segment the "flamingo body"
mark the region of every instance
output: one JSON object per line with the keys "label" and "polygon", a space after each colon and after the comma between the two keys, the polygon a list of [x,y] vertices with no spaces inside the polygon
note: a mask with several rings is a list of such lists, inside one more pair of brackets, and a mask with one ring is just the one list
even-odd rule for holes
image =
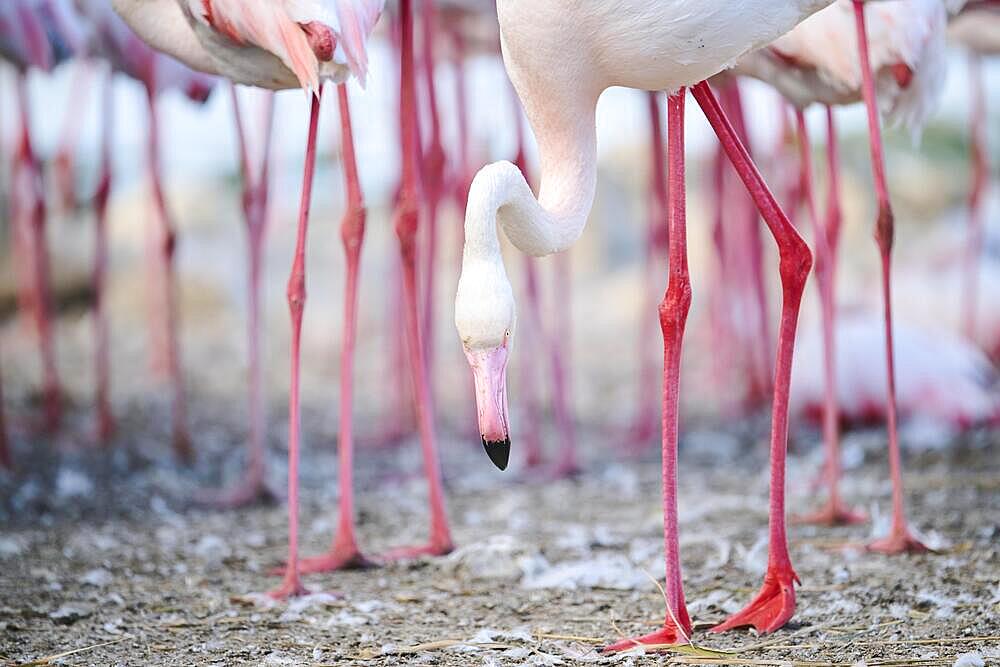
{"label": "flamingo body", "polygon": [[[878,97],[882,112],[890,121],[902,124],[916,132],[935,108],[945,75],[945,40],[946,10],[940,0],[890,0],[866,3],[866,18],[872,71],[876,79]],[[815,14],[762,50],[753,53],[736,65],[737,72],[763,80],[771,84],[799,109],[817,103],[832,106],[851,104],[862,101],[862,76],[851,0],[838,0],[835,4]]]}
{"label": "flamingo body", "polygon": [[734,64],[740,56],[771,41],[791,29],[806,16],[829,4],[829,0],[796,0],[789,2],[755,0],[739,3],[706,3],[699,0],[679,0],[668,3],[652,3],[641,0],[583,3],[567,0],[536,2],[529,0],[502,0],[497,4],[505,57],[512,75],[527,67],[537,72],[549,70],[558,76],[545,77],[551,84],[558,80],[579,85],[579,95],[596,95],[612,85],[648,90],[672,90],[701,81]]}
{"label": "flamingo body", "polygon": [[115,8],[141,37],[157,49],[170,54],[196,70],[223,75],[237,83],[272,89],[303,88],[317,91],[321,80],[344,82],[351,73],[363,84],[367,73],[366,42],[384,6],[384,0],[254,0],[242,2],[235,0],[114,0]]}
{"label": "flamingo body", "polygon": [[[898,323],[894,333],[894,349],[898,363],[898,406],[901,417],[923,417],[961,428],[983,423],[998,416],[1000,408],[996,370],[985,356],[971,343],[960,337],[928,331]],[[883,419],[886,412],[886,376],[883,369],[884,339],[883,323],[876,317],[854,316],[841,319],[836,327],[836,378],[841,420],[857,423]],[[823,401],[823,369],[816,361],[822,358],[821,338],[817,330],[804,331],[797,348],[792,381],[791,410],[814,416],[821,412]]]}
{"label": "flamingo body", "polygon": [[216,82],[213,78],[201,72],[194,71],[173,57],[157,52],[143,41],[115,12],[106,0],[76,0],[76,5],[82,17],[89,25],[87,51],[108,61],[114,69],[153,88],[156,94],[172,89],[177,89],[194,101],[202,102],[207,99]]}

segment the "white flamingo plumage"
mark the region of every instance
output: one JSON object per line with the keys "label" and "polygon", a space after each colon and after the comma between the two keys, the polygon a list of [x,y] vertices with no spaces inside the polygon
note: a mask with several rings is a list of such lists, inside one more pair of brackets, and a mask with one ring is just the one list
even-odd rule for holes
{"label": "white flamingo plumage", "polygon": [[[875,78],[879,107],[886,119],[917,135],[937,106],[946,72],[945,51],[946,12],[940,0],[887,0],[867,3],[865,11],[871,69]],[[814,104],[837,106],[863,102],[863,81],[852,0],[839,1],[812,16],[764,49],[756,51],[740,61],[733,71],[763,80],[776,88],[793,105],[802,109]]]}
{"label": "white flamingo plumage", "polygon": [[173,56],[193,69],[224,76],[235,83],[276,90],[300,87],[317,93],[322,79],[342,83],[352,74],[363,84],[367,75],[367,40],[384,7],[384,0],[248,0],[114,0],[115,9],[144,40],[158,50]]}

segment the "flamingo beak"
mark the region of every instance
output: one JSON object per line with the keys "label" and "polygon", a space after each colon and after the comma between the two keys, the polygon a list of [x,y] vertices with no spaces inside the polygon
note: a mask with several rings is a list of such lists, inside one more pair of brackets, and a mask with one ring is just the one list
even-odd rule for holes
{"label": "flamingo beak", "polygon": [[484,448],[491,461],[501,470],[506,470],[509,461],[510,445],[508,425],[508,407],[506,391],[506,369],[508,358],[508,351],[506,343],[498,347],[484,350],[466,351],[466,355],[472,368],[474,377],[478,419]]}

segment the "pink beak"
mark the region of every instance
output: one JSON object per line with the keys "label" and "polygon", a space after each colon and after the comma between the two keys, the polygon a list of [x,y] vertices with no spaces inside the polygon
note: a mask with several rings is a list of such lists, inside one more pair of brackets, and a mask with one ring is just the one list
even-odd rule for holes
{"label": "pink beak", "polygon": [[506,391],[506,368],[508,357],[507,343],[499,347],[486,350],[466,351],[466,355],[472,368],[474,377],[478,419],[484,448],[491,461],[501,470],[506,470],[509,461],[510,445],[508,425],[508,407]]}

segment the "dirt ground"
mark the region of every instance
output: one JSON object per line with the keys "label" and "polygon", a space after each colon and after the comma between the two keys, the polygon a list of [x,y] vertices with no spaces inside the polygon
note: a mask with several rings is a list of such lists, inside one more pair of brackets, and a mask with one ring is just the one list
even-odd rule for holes
{"label": "dirt ground", "polygon": [[[255,594],[275,585],[267,570],[281,561],[286,549],[286,508],[278,503],[234,512],[205,511],[188,501],[195,488],[239,469],[227,446],[226,406],[200,404],[194,416],[201,443],[201,464],[193,469],[178,468],[148,434],[144,421],[164,422],[154,407],[134,410],[112,456],[62,442],[38,442],[17,476],[2,479],[4,533],[0,537],[0,658],[12,665],[37,660],[76,665],[309,665],[335,664],[396,665],[733,664],[1000,665],[1000,443],[996,433],[979,433],[945,448],[908,457],[912,522],[938,551],[932,555],[888,557],[865,554],[857,545],[885,528],[889,496],[882,437],[876,430],[847,436],[847,496],[875,516],[868,525],[833,529],[790,527],[792,557],[801,580],[796,615],[785,629],[763,639],[741,631],[716,637],[704,631],[746,601],[760,581],[766,559],[766,463],[763,428],[687,427],[682,444],[680,497],[683,575],[700,653],[605,657],[597,651],[603,642],[655,629],[665,609],[653,579],[663,577],[657,448],[632,463],[612,463],[612,438],[584,436],[591,454],[579,478],[559,481],[494,470],[477,445],[446,436],[442,444],[456,551],[449,556],[306,578],[315,595],[276,605]],[[369,554],[426,538],[425,490],[415,441],[397,448],[359,447],[358,460],[360,539]],[[304,463],[303,551],[317,554],[330,540],[336,500],[335,451],[307,446]],[[789,464],[790,511],[805,509],[817,456],[799,445]],[[281,488],[282,419],[272,421],[272,482]],[[306,441],[323,441],[325,417],[310,411],[305,418]]]}

